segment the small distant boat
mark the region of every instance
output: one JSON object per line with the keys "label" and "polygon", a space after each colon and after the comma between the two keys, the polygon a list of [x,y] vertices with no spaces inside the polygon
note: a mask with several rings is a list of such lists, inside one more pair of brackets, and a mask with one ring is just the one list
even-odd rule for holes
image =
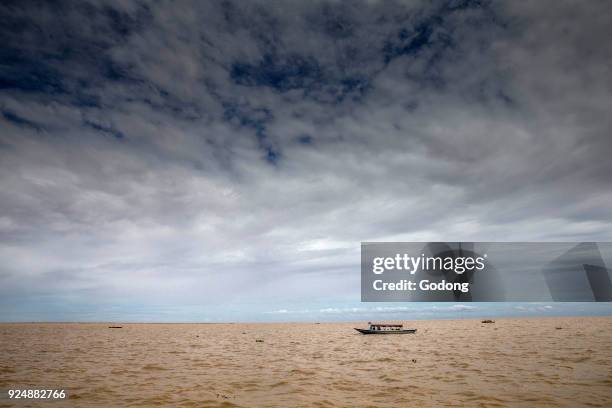
{"label": "small distant boat", "polygon": [[369,329],[364,329],[356,328],[354,329],[363,334],[412,334],[416,333],[417,329],[404,329],[402,324],[387,324],[373,323],[369,322]]}

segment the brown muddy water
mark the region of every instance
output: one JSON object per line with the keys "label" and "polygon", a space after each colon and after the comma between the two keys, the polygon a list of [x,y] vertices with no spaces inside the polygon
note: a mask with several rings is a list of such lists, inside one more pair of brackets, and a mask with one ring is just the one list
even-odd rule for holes
{"label": "brown muddy water", "polygon": [[[0,406],[83,407],[179,406],[190,407],[303,407],[512,406],[603,406],[612,407],[612,318],[547,318],[543,319],[499,319],[493,324],[483,324],[478,320],[404,322],[405,326],[419,329],[416,335],[364,336],[353,330],[357,323],[327,324],[122,324],[122,329],[110,329],[108,324],[0,324]],[[5,397],[8,388],[61,388],[67,390],[70,399],[62,401],[10,401]]]}

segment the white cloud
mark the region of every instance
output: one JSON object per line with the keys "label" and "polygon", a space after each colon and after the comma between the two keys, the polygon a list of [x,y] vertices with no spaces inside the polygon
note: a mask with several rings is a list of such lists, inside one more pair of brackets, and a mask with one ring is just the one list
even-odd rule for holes
{"label": "white cloud", "polygon": [[[9,82],[0,95],[0,253],[2,257],[0,294],[28,304],[30,295],[72,296],[77,289],[65,281],[78,282],[78,291],[87,299],[132,298],[145,303],[152,299],[210,303],[283,296],[283,300],[358,299],[359,242],[375,240],[514,241],[533,240],[611,240],[610,175],[612,93],[609,84],[612,49],[604,40],[612,26],[610,7],[556,2],[514,3],[451,10],[442,5],[368,2],[353,7],[345,3],[234,4],[201,2],[144,9],[136,3],[121,3],[115,16],[102,7],[58,11],[52,6],[2,7],[3,17],[31,22],[39,30],[2,30],[7,61],[0,73]],[[396,313],[403,309],[348,310],[323,307],[320,313]]]}

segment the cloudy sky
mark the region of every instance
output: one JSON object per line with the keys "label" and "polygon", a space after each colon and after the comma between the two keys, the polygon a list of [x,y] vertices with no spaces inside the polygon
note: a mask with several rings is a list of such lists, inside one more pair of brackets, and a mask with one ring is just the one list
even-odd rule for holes
{"label": "cloudy sky", "polygon": [[521,2],[455,1],[427,2],[274,2],[43,2],[22,1],[0,4],[0,320],[251,320],[360,319],[376,313],[395,318],[457,316],[487,307],[486,313],[612,313],[608,305],[464,305],[360,304],[360,241],[612,241],[612,7],[606,1],[572,2],[555,1]]}

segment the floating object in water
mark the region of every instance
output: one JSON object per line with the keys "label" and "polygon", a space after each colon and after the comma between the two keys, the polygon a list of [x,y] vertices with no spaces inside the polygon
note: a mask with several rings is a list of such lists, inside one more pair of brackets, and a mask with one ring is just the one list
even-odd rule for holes
{"label": "floating object in water", "polygon": [[108,326],[108,328],[115,329],[119,329],[123,327],[121,326]]}
{"label": "floating object in water", "polygon": [[403,329],[403,324],[385,324],[373,323],[369,322],[369,329],[364,329],[356,328],[354,329],[363,334],[412,334],[416,333],[417,329]]}
{"label": "floating object in water", "polygon": [[489,324],[491,323],[495,323],[495,321],[494,320],[486,319],[487,320],[482,320],[481,323]]}
{"label": "floating object in water", "polygon": [[263,343],[265,341],[261,339],[257,339],[254,341],[261,343]]}

